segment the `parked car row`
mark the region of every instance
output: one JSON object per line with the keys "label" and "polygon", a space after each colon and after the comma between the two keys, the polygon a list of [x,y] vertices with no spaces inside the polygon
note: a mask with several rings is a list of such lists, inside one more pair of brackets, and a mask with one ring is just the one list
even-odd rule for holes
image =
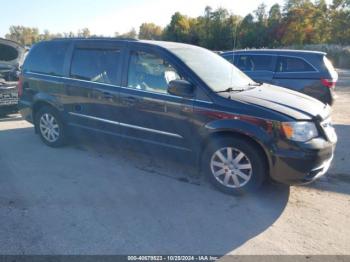
{"label": "parked car row", "polygon": [[4,115],[8,113],[15,112],[17,111],[18,97],[17,84],[18,78],[20,71],[20,66],[22,65],[25,53],[25,48],[19,44],[15,42],[3,39],[0,39],[0,115]]}
{"label": "parked car row", "polygon": [[326,56],[326,53],[313,51],[279,50],[249,50],[233,51],[221,53],[222,56],[256,81],[280,86],[304,93],[317,99],[326,104],[333,105],[334,101],[334,91],[336,83],[338,79],[338,75],[331,63]]}
{"label": "parked car row", "polygon": [[[24,118],[35,125],[35,130],[47,145],[57,147],[65,144],[68,136],[85,131],[136,142],[140,145],[154,145],[172,149],[181,154],[190,153],[195,163],[216,187],[227,193],[243,192],[258,188],[267,177],[288,184],[312,182],[327,171],[332,160],[337,138],[331,122],[331,107],[307,95],[277,86],[254,81],[222,57],[206,49],[185,44],[165,42],[109,39],[61,39],[36,44],[31,50],[24,64],[18,87],[20,112]],[[282,70],[287,66],[281,61]],[[259,64],[255,60],[254,69]],[[246,60],[247,65],[253,62]],[[287,61],[288,68],[292,65]],[[245,60],[240,56],[239,61]]]}

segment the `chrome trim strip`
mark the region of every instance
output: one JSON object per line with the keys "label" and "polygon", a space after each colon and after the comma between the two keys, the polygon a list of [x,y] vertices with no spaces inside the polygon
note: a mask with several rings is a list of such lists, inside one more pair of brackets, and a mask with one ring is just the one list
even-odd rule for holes
{"label": "chrome trim strip", "polygon": [[120,86],[111,84],[96,82],[85,80],[78,79],[67,77],[60,76],[56,76],[28,71],[27,73],[30,74],[39,76],[50,77],[54,78],[59,79],[71,80],[85,83],[89,83],[106,86],[115,87],[124,89],[129,90],[135,90],[141,92],[159,95],[170,97],[178,98],[183,99],[190,101],[202,102],[210,104],[212,104],[212,102],[211,101],[207,101],[194,99],[190,99],[172,95],[163,93],[154,92],[138,89]]}
{"label": "chrome trim strip", "polygon": [[88,119],[99,121],[106,123],[107,123],[115,125],[120,125],[120,123],[118,122],[113,121],[105,119],[95,117],[87,115],[85,115],[73,112],[69,112],[69,114],[75,116]]}
{"label": "chrome trim strip", "polygon": [[85,115],[73,112],[69,112],[69,114],[75,116],[102,122],[111,124],[124,127],[135,129],[148,132],[155,133],[168,136],[179,138],[183,138],[181,135],[164,131],[148,128],[138,126],[109,120],[107,119],[100,118],[87,115]]}
{"label": "chrome trim strip", "polygon": [[84,126],[74,123],[69,123],[70,126],[76,127],[84,129],[102,133],[115,136],[122,138],[134,140],[152,144],[160,146],[167,147],[179,150],[191,152],[192,150],[188,148],[183,147],[165,143],[159,142],[152,140],[140,138],[139,137],[129,136],[124,134],[120,134],[112,132],[105,130],[98,129]]}

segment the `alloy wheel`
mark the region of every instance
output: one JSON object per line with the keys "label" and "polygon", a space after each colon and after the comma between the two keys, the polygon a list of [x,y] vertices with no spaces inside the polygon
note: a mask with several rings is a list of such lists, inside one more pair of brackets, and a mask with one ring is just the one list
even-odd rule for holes
{"label": "alloy wheel", "polygon": [[210,165],[212,174],[218,182],[226,187],[233,188],[240,188],[244,186],[251,180],[253,168],[251,162],[245,153],[235,148],[231,147],[226,147],[220,149],[213,154],[211,160]]}
{"label": "alloy wheel", "polygon": [[57,121],[54,116],[48,113],[44,113],[41,117],[39,127],[40,125],[40,131],[42,135],[48,142],[52,143],[56,142],[59,138],[60,134],[60,130],[59,125]]}

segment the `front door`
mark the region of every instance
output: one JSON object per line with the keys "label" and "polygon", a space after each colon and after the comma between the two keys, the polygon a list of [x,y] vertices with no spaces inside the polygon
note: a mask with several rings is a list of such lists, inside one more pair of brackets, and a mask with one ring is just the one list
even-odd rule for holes
{"label": "front door", "polygon": [[173,65],[169,63],[165,55],[146,48],[130,48],[126,68],[124,75],[123,87],[120,91],[120,99],[119,116],[121,132],[126,137],[144,140],[144,141],[176,148],[184,150],[190,150],[190,145],[188,141],[193,133],[192,130],[191,116],[193,105],[192,100],[167,94],[168,82],[177,79],[183,78]]}

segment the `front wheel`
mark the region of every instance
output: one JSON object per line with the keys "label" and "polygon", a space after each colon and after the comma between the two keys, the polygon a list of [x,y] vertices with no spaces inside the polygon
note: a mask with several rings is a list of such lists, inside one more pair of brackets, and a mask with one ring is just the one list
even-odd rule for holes
{"label": "front wheel", "polygon": [[64,126],[58,112],[54,109],[50,107],[45,106],[39,110],[36,114],[35,119],[35,125],[40,136],[43,142],[49,146],[54,147],[59,147],[65,144],[65,137]]}
{"label": "front wheel", "polygon": [[230,194],[240,194],[257,189],[261,186],[267,175],[267,165],[263,151],[252,143],[243,139],[231,138],[224,138],[216,139],[210,143],[204,153],[202,169],[206,174],[210,182],[222,192]]}

